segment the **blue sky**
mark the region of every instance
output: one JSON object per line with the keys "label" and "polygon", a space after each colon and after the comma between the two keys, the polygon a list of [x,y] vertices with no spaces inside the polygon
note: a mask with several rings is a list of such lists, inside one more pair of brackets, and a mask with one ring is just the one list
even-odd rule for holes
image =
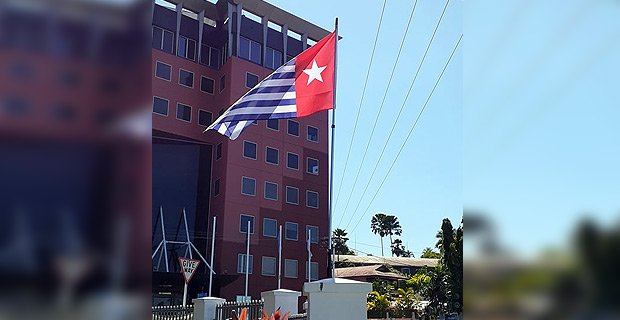
{"label": "blue sky", "polygon": [[[339,18],[339,33],[344,39],[339,43],[334,186],[336,205],[334,213],[334,227],[346,228],[350,238],[349,245],[364,253],[380,254],[379,237],[370,232],[370,222],[372,215],[378,212],[397,215],[403,227],[402,241],[418,258],[424,247],[435,246],[435,233],[439,230],[443,217],[449,217],[455,226],[460,222],[462,214],[462,51],[462,46],[457,50],[415,129],[374,201],[370,203],[449,57],[462,32],[462,2],[451,0],[388,145],[365,195],[362,195],[418,67],[446,1],[418,1],[403,49],[356,184],[353,184],[384,94],[414,2],[410,1],[387,1],[376,50],[346,172],[344,168],[351,139],[383,1],[352,2],[348,1],[270,1],[272,4],[329,30],[333,30],[335,16]],[[389,246],[385,240],[385,253],[389,255]],[[346,205],[350,193],[350,204]]]}

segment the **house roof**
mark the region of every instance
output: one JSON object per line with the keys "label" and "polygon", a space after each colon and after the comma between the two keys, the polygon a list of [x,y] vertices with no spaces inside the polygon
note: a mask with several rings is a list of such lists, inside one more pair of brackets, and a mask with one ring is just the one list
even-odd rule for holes
{"label": "house roof", "polygon": [[341,278],[364,277],[374,277],[388,279],[407,279],[407,277],[402,276],[398,274],[391,272],[385,266],[381,265],[373,265],[369,266],[350,267],[344,268],[335,268],[335,276]]}
{"label": "house roof", "polygon": [[354,264],[372,265],[381,264],[388,264],[392,266],[407,267],[434,267],[439,264],[439,259],[416,258],[394,257],[368,256],[342,255],[336,255],[336,262],[350,262]]}

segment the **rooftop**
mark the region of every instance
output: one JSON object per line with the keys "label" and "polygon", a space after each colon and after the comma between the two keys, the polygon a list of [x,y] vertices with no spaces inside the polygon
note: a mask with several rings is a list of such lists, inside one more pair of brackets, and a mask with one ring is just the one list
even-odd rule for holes
{"label": "rooftop", "polygon": [[345,268],[336,268],[335,273],[336,277],[344,278],[361,277],[365,277],[391,279],[395,280],[400,279],[407,279],[407,277],[389,271],[385,266],[381,265],[372,265],[370,266],[349,267]]}
{"label": "rooftop", "polygon": [[379,264],[388,264],[392,266],[427,267],[434,267],[439,264],[439,259],[416,258],[396,257],[368,256],[342,255],[336,255],[336,262],[350,262],[354,264],[363,264],[367,265],[372,264],[374,265]]}

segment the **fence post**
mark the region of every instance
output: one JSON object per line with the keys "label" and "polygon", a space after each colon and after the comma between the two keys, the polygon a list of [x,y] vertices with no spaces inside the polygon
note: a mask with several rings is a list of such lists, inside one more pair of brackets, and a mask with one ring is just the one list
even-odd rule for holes
{"label": "fence post", "polygon": [[210,297],[206,297],[202,298],[199,298],[191,300],[194,304],[194,320],[216,320],[216,306],[225,302],[226,300],[222,298]]}

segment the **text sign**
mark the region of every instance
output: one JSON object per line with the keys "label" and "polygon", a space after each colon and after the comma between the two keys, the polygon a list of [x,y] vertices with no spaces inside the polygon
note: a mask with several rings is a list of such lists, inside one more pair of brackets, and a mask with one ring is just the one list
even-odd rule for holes
{"label": "text sign", "polygon": [[189,282],[193,276],[200,262],[199,260],[190,259],[186,258],[179,257],[179,261],[181,268],[182,273],[185,279],[185,283],[190,283]]}

